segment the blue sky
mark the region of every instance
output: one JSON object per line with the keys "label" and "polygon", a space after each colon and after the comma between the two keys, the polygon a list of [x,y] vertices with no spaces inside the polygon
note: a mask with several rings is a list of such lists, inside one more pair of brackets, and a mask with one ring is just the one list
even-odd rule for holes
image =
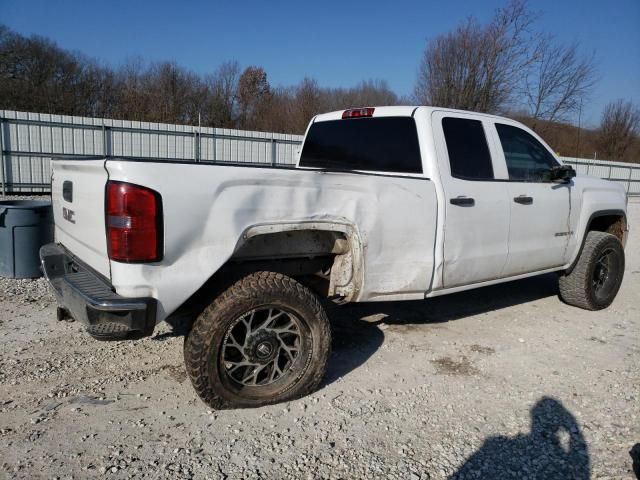
{"label": "blue sky", "polygon": [[[235,1],[95,0],[0,0],[0,22],[23,34],[37,34],[51,38],[64,48],[77,50],[115,67],[129,57],[139,56],[147,61],[172,60],[199,73],[213,71],[222,61],[235,59],[243,66],[260,65],[266,69],[270,83],[277,85],[295,84],[305,76],[315,77],[322,86],[352,86],[364,79],[384,79],[400,95],[412,92],[417,69],[426,41],[453,28],[471,14],[483,22],[491,17],[495,8],[505,3],[501,0],[436,0],[381,2],[371,1]],[[610,100],[624,98],[640,103],[640,0],[530,0],[531,9],[540,13],[539,29],[555,34],[563,42],[579,41],[585,53],[596,52],[600,79],[589,102],[584,105],[583,124],[597,124],[603,106]]]}

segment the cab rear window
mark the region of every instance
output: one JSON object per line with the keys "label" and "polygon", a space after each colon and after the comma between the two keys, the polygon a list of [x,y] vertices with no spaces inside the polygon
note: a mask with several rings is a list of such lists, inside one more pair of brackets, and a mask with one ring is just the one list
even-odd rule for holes
{"label": "cab rear window", "polygon": [[397,173],[422,173],[422,165],[415,121],[410,117],[380,117],[376,118],[364,118],[317,122],[311,125],[304,144],[299,166],[341,170],[358,170]]}

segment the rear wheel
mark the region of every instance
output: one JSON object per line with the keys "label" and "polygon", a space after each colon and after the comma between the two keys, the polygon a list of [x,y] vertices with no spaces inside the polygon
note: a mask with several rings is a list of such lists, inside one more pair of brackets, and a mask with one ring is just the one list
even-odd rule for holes
{"label": "rear wheel", "polygon": [[290,277],[271,272],[257,272],[238,281],[217,298],[200,316],[185,341],[185,363],[194,388],[205,403],[214,408],[253,407],[289,400],[306,394],[315,389],[323,377],[329,353],[331,338],[329,322],[319,300],[312,292]]}
{"label": "rear wheel", "polygon": [[608,307],[613,301],[620,287],[623,277],[625,265],[624,251],[621,243],[617,237],[607,233],[596,231],[589,231],[587,235],[583,248],[576,264],[570,273],[562,275],[559,280],[560,294],[562,300],[571,305],[590,310],[598,310]]}

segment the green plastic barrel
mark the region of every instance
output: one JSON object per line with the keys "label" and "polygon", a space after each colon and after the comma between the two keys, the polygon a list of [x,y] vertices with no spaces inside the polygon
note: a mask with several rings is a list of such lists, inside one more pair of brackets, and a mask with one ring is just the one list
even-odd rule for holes
{"label": "green plastic barrel", "polygon": [[1,200],[0,205],[0,276],[11,278],[34,278],[42,276],[39,258],[39,250],[42,245],[53,241],[53,220],[51,204],[49,201],[35,200]]}

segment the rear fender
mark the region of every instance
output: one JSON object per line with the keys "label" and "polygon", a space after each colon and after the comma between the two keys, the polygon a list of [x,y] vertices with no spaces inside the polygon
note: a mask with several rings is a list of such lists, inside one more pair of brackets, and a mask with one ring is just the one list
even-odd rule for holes
{"label": "rear fender", "polygon": [[[280,252],[276,255],[283,259],[289,256],[311,256],[323,253],[335,255],[331,270],[329,291],[329,295],[343,297],[345,301],[356,301],[361,293],[364,278],[363,265],[363,247],[361,237],[356,226],[343,220],[331,221],[318,221],[313,220],[291,223],[271,223],[259,224],[248,227],[243,233],[236,246],[232,258],[245,258],[252,255],[256,256],[253,246],[256,239],[263,238],[262,246],[268,251],[269,247],[266,239],[274,234],[298,232],[302,235],[292,235],[296,244],[291,246],[291,252]],[[322,235],[313,235],[320,232],[325,233],[330,232],[336,234],[329,237]],[[334,238],[332,242],[328,243],[326,238]]]}

